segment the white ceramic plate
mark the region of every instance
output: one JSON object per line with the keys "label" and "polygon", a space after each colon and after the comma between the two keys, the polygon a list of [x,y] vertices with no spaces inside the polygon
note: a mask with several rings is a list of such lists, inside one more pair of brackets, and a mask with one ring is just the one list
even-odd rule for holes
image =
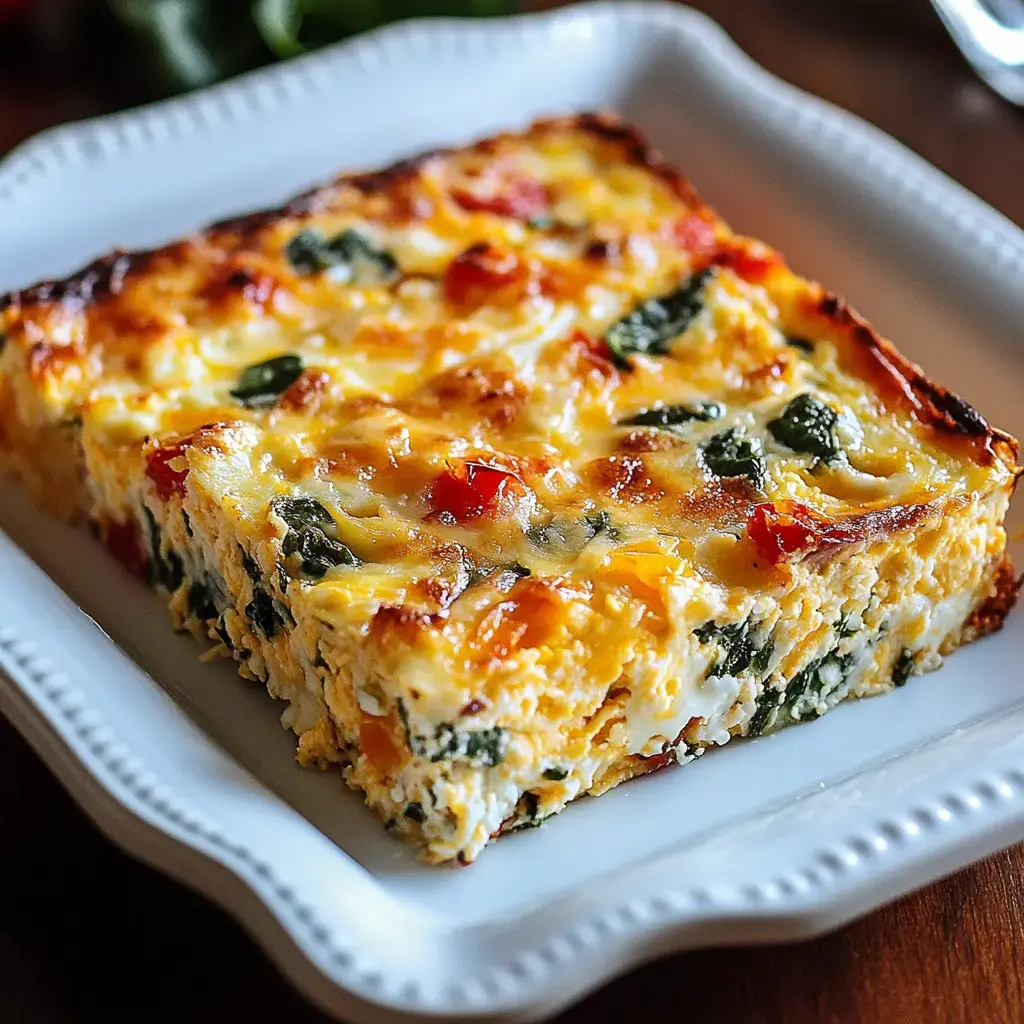
{"label": "white ceramic plate", "polygon": [[[424,1014],[523,1021],[542,1017],[634,963],[666,951],[714,944],[795,939],[819,932],[1024,836],[1024,620],[1016,614],[1002,633],[955,655],[944,669],[884,698],[840,708],[820,722],[715,752],[683,770],[667,771],[572,807],[548,826],[501,840],[468,870],[425,868],[389,836],[338,777],[299,770],[272,703],[225,664],[200,665],[193,640],[172,634],[160,601],[129,581],[88,536],[44,520],[7,486],[0,516],[0,705],[98,823],[128,850],[207,894],[236,916],[310,998],[355,1022],[404,1021]],[[682,7],[648,4],[582,6],[552,15],[495,22],[409,24],[174,102],[48,133],[0,163],[0,290],[65,272],[112,245],[151,246],[218,216],[276,201],[346,165],[365,165],[519,124],[537,115],[610,105],[640,124],[737,228],[775,241],[799,268],[844,294],[937,377],[975,402],[1001,426],[1023,436],[1024,234],[882,133],[775,80],[748,60],[705,18]]]}

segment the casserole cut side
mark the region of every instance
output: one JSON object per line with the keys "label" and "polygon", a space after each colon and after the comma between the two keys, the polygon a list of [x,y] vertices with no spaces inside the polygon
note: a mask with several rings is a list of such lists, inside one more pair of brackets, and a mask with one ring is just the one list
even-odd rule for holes
{"label": "casserole cut side", "polygon": [[1017,443],[925,376],[838,299],[792,273],[774,249],[734,234],[626,125],[607,115],[580,115],[334,182],[274,211],[233,220],[153,253],[111,255],[64,282],[48,282],[1,299],[0,458],[56,513],[90,518],[113,555],[169,595],[175,623],[213,641],[287,705],[282,721],[297,732],[303,764],[340,767],[392,830],[415,840],[428,860],[470,862],[494,835],[538,824],[572,800],[727,742],[819,716],[845,698],[883,692],[936,665],[957,646],[999,626],[1016,596],[1002,524],[1017,475]]}

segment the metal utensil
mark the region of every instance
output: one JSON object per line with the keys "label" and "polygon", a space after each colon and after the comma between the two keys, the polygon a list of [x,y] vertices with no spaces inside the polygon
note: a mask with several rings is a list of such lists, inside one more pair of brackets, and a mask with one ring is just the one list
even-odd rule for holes
{"label": "metal utensil", "polygon": [[931,0],[955,43],[978,73],[993,89],[1012,102],[1024,105],[1024,2],[1020,0],[989,0],[986,5],[979,0]]}

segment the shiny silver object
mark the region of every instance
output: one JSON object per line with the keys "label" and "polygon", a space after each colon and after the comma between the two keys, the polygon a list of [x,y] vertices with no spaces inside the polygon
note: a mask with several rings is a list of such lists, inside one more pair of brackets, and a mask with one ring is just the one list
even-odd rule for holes
{"label": "shiny silver object", "polygon": [[987,4],[979,0],[931,0],[934,6],[956,44],[981,77],[996,91],[1012,102],[1024,105],[1024,0],[988,0]]}

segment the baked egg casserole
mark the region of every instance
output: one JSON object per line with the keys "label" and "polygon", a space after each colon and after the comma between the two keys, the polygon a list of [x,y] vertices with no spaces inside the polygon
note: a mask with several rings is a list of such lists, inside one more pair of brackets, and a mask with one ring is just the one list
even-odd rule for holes
{"label": "baked egg casserole", "polygon": [[168,595],[174,624],[210,641],[285,704],[282,722],[296,733],[301,764],[341,770],[393,832],[414,842],[429,862],[471,862],[492,837],[538,825],[576,799],[740,738],[818,717],[846,698],[880,694],[938,666],[946,653],[1000,626],[1017,593],[1002,524],[1018,473],[1018,443],[905,359],[839,298],[793,273],[775,249],[735,234],[631,128],[609,115],[583,114],[336,180],[276,210],[237,218],[152,252],[111,254],[71,277],[0,296],[0,461],[53,513],[88,520],[115,559]]}

